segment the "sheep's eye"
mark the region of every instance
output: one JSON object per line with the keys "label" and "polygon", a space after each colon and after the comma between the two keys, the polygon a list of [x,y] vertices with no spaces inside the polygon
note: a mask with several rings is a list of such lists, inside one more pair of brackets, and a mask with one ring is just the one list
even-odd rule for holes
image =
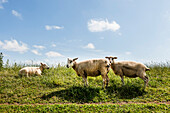
{"label": "sheep's eye", "polygon": [[69,62],[72,63],[72,61]]}

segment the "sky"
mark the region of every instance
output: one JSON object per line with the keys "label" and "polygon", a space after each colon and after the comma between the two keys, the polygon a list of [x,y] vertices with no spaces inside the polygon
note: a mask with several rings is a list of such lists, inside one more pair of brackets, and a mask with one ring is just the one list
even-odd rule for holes
{"label": "sky", "polygon": [[79,57],[78,61],[97,58],[104,58],[107,56],[116,56],[118,57],[117,61],[128,60],[146,63],[147,62],[165,62],[170,61],[170,0],[0,0],[0,51],[4,56],[4,64],[8,58],[11,63],[17,62],[18,63],[38,63],[42,62],[50,64],[66,63],[68,58],[72,58]]}

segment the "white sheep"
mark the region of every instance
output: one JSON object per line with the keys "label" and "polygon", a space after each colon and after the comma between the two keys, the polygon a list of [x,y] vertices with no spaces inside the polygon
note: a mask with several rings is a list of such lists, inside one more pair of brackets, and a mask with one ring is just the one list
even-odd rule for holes
{"label": "white sheep", "polygon": [[107,60],[108,58],[111,64],[111,67],[115,74],[120,76],[121,78],[121,80],[124,86],[124,76],[132,78],[139,77],[144,81],[144,87],[145,89],[146,85],[148,85],[149,78],[146,75],[146,71],[151,70],[144,65],[144,64],[131,61],[126,61],[116,62],[113,60],[118,58],[116,57],[105,57]]}
{"label": "white sheep", "polygon": [[39,77],[44,69],[49,69],[49,68],[46,64],[40,63],[41,64],[40,67],[26,67],[22,68],[19,72],[19,75],[24,76],[30,77],[28,76],[32,75],[39,75]]}
{"label": "white sheep", "polygon": [[107,73],[108,74],[110,67],[110,62],[108,60],[104,59],[98,59],[88,60],[77,63],[76,60],[79,58],[70,59],[68,58],[67,66],[68,68],[71,67],[76,71],[77,75],[82,77],[84,82],[84,86],[88,85],[87,78],[87,76],[95,77],[101,75],[103,80],[103,88],[104,88],[105,84],[107,88],[109,80]]}

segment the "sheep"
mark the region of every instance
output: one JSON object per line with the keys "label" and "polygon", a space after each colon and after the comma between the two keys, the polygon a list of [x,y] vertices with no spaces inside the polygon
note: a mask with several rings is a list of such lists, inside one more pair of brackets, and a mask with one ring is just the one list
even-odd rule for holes
{"label": "sheep", "polygon": [[88,60],[77,63],[76,60],[79,58],[76,58],[72,59],[68,58],[67,65],[66,64],[67,68],[71,67],[76,71],[77,75],[82,77],[84,82],[84,86],[88,86],[87,77],[87,76],[96,77],[100,75],[102,76],[103,82],[102,88],[104,88],[105,84],[107,89],[108,84],[109,80],[109,79],[108,75],[107,75],[110,69],[110,62],[106,59],[96,59]]}
{"label": "sheep", "polygon": [[111,67],[115,74],[120,76],[121,78],[121,80],[124,86],[124,76],[132,78],[139,77],[144,81],[144,87],[145,89],[147,84],[148,85],[149,78],[146,75],[146,71],[147,71],[151,70],[144,65],[145,64],[135,62],[133,61],[126,61],[116,62],[113,60],[118,58],[116,57],[104,57],[109,60],[111,64]]}
{"label": "sheep", "polygon": [[49,69],[49,68],[46,64],[40,63],[41,64],[40,67],[25,67],[20,70],[19,73],[20,76],[25,76],[29,77],[31,75],[36,75],[41,76],[42,71],[45,69]]}

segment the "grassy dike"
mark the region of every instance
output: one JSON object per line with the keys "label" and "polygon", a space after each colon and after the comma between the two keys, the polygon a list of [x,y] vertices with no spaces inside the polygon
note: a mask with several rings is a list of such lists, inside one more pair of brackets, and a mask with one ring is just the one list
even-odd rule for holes
{"label": "grassy dike", "polygon": [[[55,111],[60,109],[63,110],[67,109],[72,111],[73,110],[83,111],[87,109],[92,110],[99,110],[100,107],[104,112],[106,107],[109,111],[125,110],[134,111],[140,109],[142,112],[145,108],[148,112],[153,109],[157,111],[162,110],[166,112],[169,108],[169,104],[149,104],[150,102],[169,103],[170,97],[170,66],[162,64],[151,66],[151,71],[147,72],[147,76],[149,77],[149,85],[144,91],[143,86],[143,81],[139,78],[125,78],[125,86],[122,86],[121,80],[119,76],[114,75],[113,71],[110,71],[109,74],[110,81],[107,89],[102,89],[102,80],[101,76],[95,77],[88,77],[89,86],[84,88],[82,78],[77,76],[73,69],[69,69],[63,66],[52,67],[48,70],[44,71],[42,76],[21,77],[17,75],[22,66],[16,64],[10,67],[4,68],[0,72],[0,107],[2,112],[9,110],[30,110],[30,113],[41,109],[42,111],[47,110],[49,113],[51,109]],[[114,105],[110,104],[106,105],[96,105],[95,103],[114,103]],[[133,104],[122,105],[116,104],[123,102],[130,102]],[[63,103],[71,103],[73,104],[64,105]],[[95,104],[89,105],[85,105],[88,103],[93,103]],[[142,104],[134,104],[132,103],[144,103]],[[17,105],[9,105],[11,104],[19,104]],[[60,106],[58,103],[62,103]],[[76,105],[80,103],[82,105]],[[36,105],[41,104],[43,105]]]}

